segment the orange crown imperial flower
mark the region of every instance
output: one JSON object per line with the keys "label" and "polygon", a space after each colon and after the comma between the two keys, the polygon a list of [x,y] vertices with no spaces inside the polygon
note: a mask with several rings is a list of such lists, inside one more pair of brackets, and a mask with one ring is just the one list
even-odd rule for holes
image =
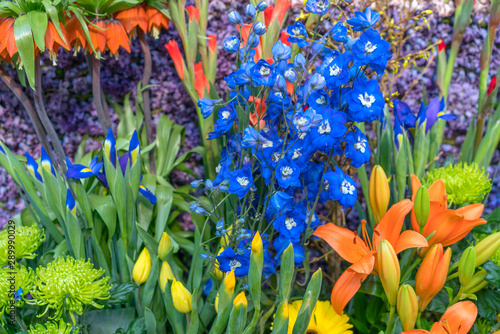
{"label": "orange crown imperial flower", "polygon": [[169,19],[162,13],[154,7],[146,5],[145,9],[146,17],[148,25],[148,30],[150,34],[154,39],[158,39],[161,29],[169,29]]}
{"label": "orange crown imperial flower", "polygon": [[53,22],[49,21],[47,27],[44,40],[46,50],[48,51],[49,57],[52,61],[55,66],[59,47],[62,47],[68,51],[72,50],[68,42],[68,37],[67,32],[65,26],[60,23],[59,22],[62,33],[63,38],[64,36],[64,42],[59,34]]}
{"label": "orange crown imperial flower", "polygon": [[66,26],[67,34],[68,38],[67,40],[69,44],[73,47],[75,57],[81,49],[86,49],[87,41],[84,34],[83,29],[79,21],[75,15],[67,21]]}
{"label": "orange crown imperial flower", "polygon": [[119,20],[109,20],[106,24],[107,31],[106,32],[106,37],[107,47],[112,55],[117,59],[118,57],[118,50],[120,46],[126,50],[129,54],[131,52],[130,47],[130,43],[126,32],[122,24]]}
{"label": "orange crown imperial flower", "polygon": [[[99,58],[101,53],[104,53],[106,50],[106,42],[107,38],[106,33],[107,33],[106,28],[106,22],[100,19],[92,20],[93,25],[88,24],[89,33],[91,41],[96,53],[96,58]],[[94,52],[90,46],[86,46],[91,55]]]}
{"label": "orange crown imperial flower", "polygon": [[0,41],[0,54],[4,59],[9,60],[16,54],[18,50],[15,42],[14,35],[14,25],[15,19],[10,17],[6,17],[4,18],[0,18],[0,34],[3,38]]}
{"label": "orange crown imperial flower", "polygon": [[125,30],[131,39],[137,37],[137,29],[141,29],[143,32],[147,32],[148,24],[147,19],[146,12],[143,6],[140,4],[125,10],[118,12],[115,17],[121,21]]}
{"label": "orange crown imperial flower", "polygon": [[359,237],[356,232],[345,228],[339,227],[331,223],[318,227],[314,233],[314,235],[324,240],[344,259],[352,264],[340,277],[337,281],[332,291],[331,300],[333,308],[338,314],[342,314],[344,307],[360,288],[363,281],[372,273],[376,274],[379,270],[376,264],[376,259],[380,241],[387,240],[397,254],[406,249],[417,247],[425,247],[428,245],[426,239],[421,235],[414,231],[408,230],[401,232],[405,217],[413,209],[413,203],[407,199],[393,205],[375,228],[375,230],[371,240],[366,229],[366,221],[362,220],[363,228],[363,238]]}

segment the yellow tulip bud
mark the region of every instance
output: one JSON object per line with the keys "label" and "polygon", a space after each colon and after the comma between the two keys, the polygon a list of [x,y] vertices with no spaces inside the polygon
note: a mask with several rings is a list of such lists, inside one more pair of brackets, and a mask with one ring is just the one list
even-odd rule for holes
{"label": "yellow tulip bud", "polygon": [[230,271],[226,276],[223,283],[225,287],[225,288],[229,295],[232,295],[234,291],[236,281],[235,280],[235,276],[234,271]]}
{"label": "yellow tulip bud", "polygon": [[184,287],[182,283],[178,281],[174,281],[171,288],[171,292],[174,306],[179,312],[184,313],[189,313],[192,308],[192,296],[190,292]]}
{"label": "yellow tulip bud", "polygon": [[133,280],[138,284],[145,283],[150,273],[152,265],[151,258],[149,252],[146,247],[145,247],[139,256],[135,264],[133,269],[132,276]]}
{"label": "yellow tulip bud", "polygon": [[167,261],[164,261],[162,265],[162,266],[159,278],[159,282],[162,292],[165,292],[165,288],[168,281],[169,280],[175,281],[175,278],[170,266]]}
{"label": "yellow tulip bud", "polygon": [[409,285],[405,284],[406,285],[401,286],[398,292],[397,303],[397,311],[401,321],[404,331],[409,331],[414,329],[414,328],[418,313],[418,302],[416,294],[413,288]]}
{"label": "yellow tulip bud", "polygon": [[387,240],[383,240],[379,243],[377,255],[377,270],[383,287],[388,299],[389,304],[394,307],[397,303],[397,295],[400,279],[400,268],[397,256],[391,244]]}
{"label": "yellow tulip bud", "polygon": [[288,304],[287,302],[283,304],[282,312],[282,316],[284,320],[285,319],[289,318],[289,313]]}
{"label": "yellow tulip bud", "polygon": [[374,218],[376,223],[378,224],[387,211],[390,199],[390,190],[388,180],[384,171],[382,167],[377,164],[373,169],[370,177],[369,188],[369,196],[370,204]]}
{"label": "yellow tulip bud", "polygon": [[469,246],[462,254],[461,259],[460,257],[458,271],[460,284],[465,287],[469,283],[473,276],[475,271],[476,255],[475,250],[473,246]]}
{"label": "yellow tulip bud", "polygon": [[259,232],[257,231],[252,241],[251,247],[252,253],[256,254],[260,254],[262,252],[263,248],[263,244],[262,239]]}
{"label": "yellow tulip bud", "polygon": [[218,291],[214,302],[214,306],[217,313],[218,313],[219,296],[219,293]]}
{"label": "yellow tulip bud", "polygon": [[476,267],[480,266],[490,259],[498,250],[500,247],[500,232],[495,232],[497,233],[492,234],[485,238],[475,245],[476,257]]}
{"label": "yellow tulip bud", "polygon": [[158,255],[161,260],[164,260],[168,253],[171,251],[172,247],[172,243],[169,235],[165,232],[163,232],[162,236],[159,243],[158,250]]}
{"label": "yellow tulip bud", "polygon": [[240,292],[235,298],[233,302],[233,306],[235,306],[235,307],[240,305],[244,305],[246,307],[248,304],[246,297],[244,292]]}

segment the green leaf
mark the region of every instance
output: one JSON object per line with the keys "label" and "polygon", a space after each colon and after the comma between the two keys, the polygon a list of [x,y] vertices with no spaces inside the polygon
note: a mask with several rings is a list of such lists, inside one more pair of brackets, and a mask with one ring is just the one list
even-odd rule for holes
{"label": "green leaf", "polygon": [[145,323],[146,323],[147,334],[156,334],[157,332],[156,323],[156,319],[152,311],[148,308],[146,308],[144,314]]}
{"label": "green leaf", "polygon": [[292,285],[293,273],[295,268],[294,257],[294,249],[291,243],[285,250],[281,256],[281,267],[279,281],[279,300],[281,301],[288,300],[291,290]]}
{"label": "green leaf", "polygon": [[27,75],[30,86],[34,89],[35,85],[35,54],[32,31],[29,23],[29,19],[27,15],[18,17],[15,21],[14,26],[14,36],[16,45],[18,49],[19,56],[20,56]]}
{"label": "green leaf", "polygon": [[481,266],[487,271],[487,275],[485,279],[487,281],[491,284],[497,288],[499,288],[500,286],[500,267],[492,261],[488,261]]}
{"label": "green leaf", "polygon": [[155,305],[152,305],[153,298],[159,277],[160,267],[159,258],[155,257],[152,264],[152,268],[143,289],[141,299],[141,307],[145,309],[145,315],[148,308],[151,308]]}
{"label": "green leaf", "polygon": [[53,22],[55,28],[62,40],[66,43],[65,37],[62,31],[59,19],[59,14],[57,9],[50,2],[50,0],[43,0],[42,2],[45,8],[46,13],[48,13],[52,22]]}
{"label": "green leaf", "polygon": [[23,13],[22,9],[17,6],[12,2],[8,1],[4,1],[0,2],[0,17],[16,17],[22,14]]}
{"label": "green leaf", "polygon": [[43,12],[37,11],[31,11],[27,13],[35,42],[39,49],[43,52],[45,51],[45,36],[47,28],[48,22],[47,14]]}
{"label": "green leaf", "polygon": [[137,223],[136,224],[137,229],[140,237],[144,242],[144,243],[148,249],[152,254],[152,256],[157,257],[158,255],[158,242],[146,231]]}

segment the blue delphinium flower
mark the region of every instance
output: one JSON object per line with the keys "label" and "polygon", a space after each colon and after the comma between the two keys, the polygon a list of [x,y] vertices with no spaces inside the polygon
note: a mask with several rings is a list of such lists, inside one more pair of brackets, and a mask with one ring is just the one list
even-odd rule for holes
{"label": "blue delphinium flower", "polygon": [[234,53],[238,50],[240,46],[240,42],[238,38],[239,37],[233,36],[226,37],[223,44],[223,48],[226,52],[230,53]]}
{"label": "blue delphinium flower", "polygon": [[294,84],[297,79],[297,73],[293,67],[294,66],[290,66],[285,70],[284,74],[284,78],[289,82]]}
{"label": "blue delphinium flower", "polygon": [[349,104],[348,111],[348,119],[357,122],[370,122],[380,117],[385,103],[384,99],[377,81],[373,80],[366,81],[361,79],[356,79],[354,82],[353,89],[345,94],[347,103]]}
{"label": "blue delphinium flower", "polygon": [[274,71],[274,67],[265,60],[261,58],[250,70],[250,74],[252,78],[254,85],[257,86],[263,85],[264,86],[271,87],[274,83],[276,76]]}
{"label": "blue delphinium flower", "polygon": [[329,8],[329,0],[307,0],[306,5],[306,10],[311,13],[321,15],[323,15],[327,13]]}
{"label": "blue delphinium flower", "polygon": [[293,242],[289,239],[279,236],[274,240],[273,245],[277,253],[274,258],[278,261],[280,261],[281,256],[283,253],[289,246],[291,244],[293,248],[294,252],[294,261],[296,265],[301,266],[305,258],[305,253],[303,248],[300,242]]}
{"label": "blue delphinium flower", "polygon": [[374,26],[377,22],[380,16],[378,13],[372,11],[371,7],[367,7],[364,12],[359,11],[355,11],[354,18],[347,20],[347,23],[351,26],[354,31],[363,31],[369,28]]}
{"label": "blue delphinium flower", "polygon": [[253,178],[250,166],[244,166],[241,170],[237,170],[230,172],[229,189],[229,193],[236,194],[240,199],[244,197],[253,186]]}
{"label": "blue delphinium flower", "polygon": [[199,204],[199,201],[195,201],[197,202],[192,203],[189,208],[191,212],[193,212],[199,215],[209,215],[209,212]]}
{"label": "blue delphinium flower", "polygon": [[244,131],[243,140],[241,143],[241,147],[245,149],[248,148],[255,147],[259,148],[262,145],[272,145],[272,143],[263,136],[256,130],[251,126],[249,125]]}
{"label": "blue delphinium flower", "polygon": [[290,47],[289,46],[284,44],[280,41],[280,40],[276,42],[272,48],[272,52],[273,58],[276,62],[290,59],[291,57],[292,51]]}
{"label": "blue delphinium flower", "polygon": [[212,290],[213,284],[213,279],[211,278],[203,285],[202,290],[207,297]]}
{"label": "blue delphinium flower", "polygon": [[337,200],[342,207],[347,208],[352,208],[357,200],[357,191],[356,186],[354,182],[351,177],[338,168],[335,169],[337,170],[326,173],[323,177],[326,182],[325,190],[327,190],[331,200]]}
{"label": "blue delphinium flower", "polygon": [[73,164],[70,166],[68,166],[67,173],[67,178],[81,179],[88,178],[94,175],[97,176],[101,170],[103,163],[98,161],[98,157],[96,155],[91,161],[89,167],[79,164]]}
{"label": "blue delphinium flower", "polygon": [[266,213],[268,220],[272,220],[272,217],[279,216],[285,212],[289,211],[293,207],[294,203],[293,201],[293,197],[289,195],[282,191],[278,191],[268,199],[269,203]]}
{"label": "blue delphinium flower", "polygon": [[382,39],[381,38],[379,33],[372,29],[370,29],[361,34],[360,38],[353,45],[352,52],[356,66],[362,66],[369,65],[373,70],[379,74],[383,74],[387,65],[387,61],[392,57],[392,53],[389,51],[390,47],[390,43]]}
{"label": "blue delphinium flower", "polygon": [[243,254],[237,254],[233,249],[229,247],[224,250],[218,257],[217,255],[217,260],[219,263],[219,270],[223,272],[227,272],[234,271],[235,277],[243,277],[248,275],[249,266],[250,260],[250,252],[247,248]]}
{"label": "blue delphinium flower", "polygon": [[42,178],[39,172],[39,167],[37,163],[31,156],[27,151],[26,154],[27,164],[26,166],[29,172],[34,176],[41,182],[43,182]]}
{"label": "blue delphinium flower", "polygon": [[148,189],[145,186],[141,185],[139,187],[139,191],[144,197],[150,201],[150,203],[154,205],[156,203],[157,199],[155,195]]}
{"label": "blue delphinium flower", "polygon": [[200,109],[204,119],[208,118],[212,113],[214,109],[217,104],[223,101],[223,99],[213,99],[203,98],[198,101],[197,105]]}
{"label": "blue delphinium flower", "polygon": [[301,233],[305,231],[306,226],[305,215],[298,210],[292,210],[287,213],[280,216],[273,222],[273,226],[278,233],[283,237],[292,241],[299,242]]}
{"label": "blue delphinium flower", "polygon": [[334,90],[339,87],[347,83],[350,78],[348,65],[352,60],[352,55],[349,53],[343,53],[331,61],[324,67],[323,71],[323,75],[326,81],[326,84],[329,89]]}
{"label": "blue delphinium flower", "polygon": [[328,33],[328,35],[332,38],[337,42],[342,43],[346,43],[348,40],[347,33],[347,29],[343,24],[342,22],[338,22],[332,27]]}
{"label": "blue delphinium flower", "polygon": [[305,27],[300,21],[297,21],[292,25],[287,28],[287,33],[289,36],[286,40],[291,43],[296,43],[299,47],[303,47],[309,44],[308,43],[304,38],[307,38],[307,31]]}
{"label": "blue delphinium flower", "polygon": [[326,85],[326,83],[325,79],[321,74],[317,73],[316,73],[311,76],[311,78],[305,83],[304,88],[304,96],[308,96],[311,92],[323,89]]}
{"label": "blue delphinium flower", "polygon": [[323,118],[319,126],[311,131],[312,140],[312,144],[316,147],[316,149],[324,153],[329,153],[335,145],[339,144],[341,139],[344,135],[346,131],[346,127],[345,125],[346,121],[345,114],[341,112],[335,111],[331,109],[328,109],[323,112]]}
{"label": "blue delphinium flower", "polygon": [[300,179],[299,181],[300,173],[300,169],[292,160],[285,158],[281,158],[278,163],[277,167],[276,176],[279,186],[285,189],[289,187],[295,187],[300,185]]}
{"label": "blue delphinium flower", "polygon": [[233,106],[229,104],[219,109],[218,114],[218,118],[214,126],[214,131],[210,132],[208,139],[218,138],[229,131],[233,125],[233,123],[237,116]]}
{"label": "blue delphinium flower", "polygon": [[345,151],[345,156],[351,159],[351,166],[358,168],[369,161],[371,154],[369,147],[368,141],[362,131],[358,127],[354,126],[354,131],[351,131],[346,134],[343,140],[346,144]]}

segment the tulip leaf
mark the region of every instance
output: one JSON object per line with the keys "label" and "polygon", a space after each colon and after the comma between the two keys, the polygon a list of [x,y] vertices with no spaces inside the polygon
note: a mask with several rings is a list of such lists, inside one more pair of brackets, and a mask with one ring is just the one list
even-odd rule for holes
{"label": "tulip leaf", "polygon": [[41,52],[45,52],[45,36],[48,24],[47,14],[43,12],[37,11],[31,11],[27,13],[27,14],[35,42]]}
{"label": "tulip leaf", "polygon": [[159,243],[146,231],[137,223],[136,224],[136,225],[139,236],[143,241],[145,245],[155,258],[156,257],[158,256],[158,247]]}
{"label": "tulip leaf", "polygon": [[32,31],[29,23],[29,19],[27,15],[25,15],[17,18],[14,23],[14,37],[18,52],[21,59],[27,75],[30,86],[34,89],[35,85],[35,54]]}
{"label": "tulip leaf", "polygon": [[157,332],[156,324],[156,320],[155,316],[152,311],[148,308],[145,308],[144,317],[146,325],[147,333],[148,334],[156,334]]}
{"label": "tulip leaf", "polygon": [[145,316],[148,309],[153,306],[152,303],[153,297],[156,289],[160,271],[160,267],[159,258],[155,257],[152,263],[152,267],[146,282],[144,286],[144,290],[142,291],[142,295],[140,299],[142,308],[145,308],[144,312]]}

